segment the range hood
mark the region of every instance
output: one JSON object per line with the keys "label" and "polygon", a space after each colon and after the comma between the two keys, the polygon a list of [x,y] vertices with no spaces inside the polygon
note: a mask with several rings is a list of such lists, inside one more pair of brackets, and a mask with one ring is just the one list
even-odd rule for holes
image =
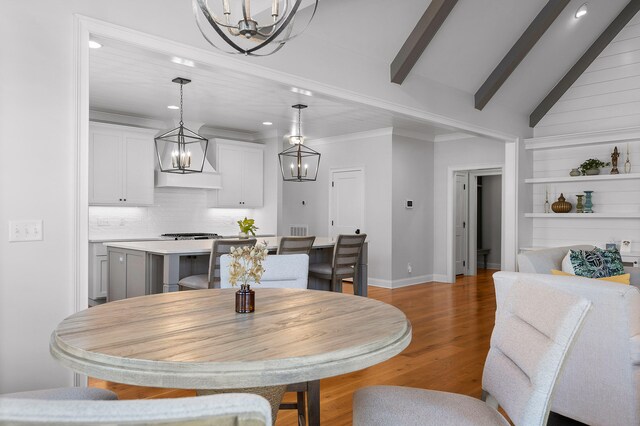
{"label": "range hood", "polygon": [[[161,187],[199,188],[204,189],[221,189],[221,175],[213,168],[207,157],[205,159],[202,173],[194,173],[182,174],[162,172],[156,168],[155,173],[155,187]],[[198,142],[190,145],[193,163],[197,164],[202,161],[204,154],[202,146]],[[171,153],[169,149],[164,149],[166,150],[162,153],[163,161],[171,162]]]}

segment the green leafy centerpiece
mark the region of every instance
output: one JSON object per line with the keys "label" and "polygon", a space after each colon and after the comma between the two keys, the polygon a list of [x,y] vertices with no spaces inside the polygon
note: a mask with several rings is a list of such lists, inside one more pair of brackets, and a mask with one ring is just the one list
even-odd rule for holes
{"label": "green leafy centerpiece", "polygon": [[240,230],[239,238],[248,238],[249,233],[255,237],[255,231],[259,229],[255,225],[255,219],[249,219],[246,217],[242,220],[238,220],[237,222],[239,226]]}
{"label": "green leafy centerpiece", "polygon": [[268,254],[266,241],[253,246],[231,247],[229,255],[231,260],[229,267],[229,281],[232,286],[240,285],[240,289],[236,293],[236,312],[241,313],[249,313],[255,311],[255,293],[250,287],[251,283],[259,284],[265,271],[262,264]]}

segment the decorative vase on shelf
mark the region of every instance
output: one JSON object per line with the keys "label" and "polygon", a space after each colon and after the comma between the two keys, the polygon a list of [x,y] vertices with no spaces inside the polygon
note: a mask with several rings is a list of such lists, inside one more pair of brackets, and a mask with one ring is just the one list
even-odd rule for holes
{"label": "decorative vase on shelf", "polygon": [[238,313],[250,313],[254,312],[255,308],[255,292],[251,289],[249,284],[242,284],[240,289],[236,292],[235,299],[235,311]]}
{"label": "decorative vase on shelf", "polygon": [[570,172],[570,176],[574,177],[579,176],[581,175],[580,171],[576,168],[572,168]]}
{"label": "decorative vase on shelf", "polygon": [[546,191],[545,194],[544,212],[545,213],[550,213],[550,204],[548,200],[548,191]]}
{"label": "decorative vase on shelf", "polygon": [[576,209],[576,213],[584,213],[584,206],[582,198],[584,197],[584,194],[578,194],[577,196],[576,194],[577,200]]}
{"label": "decorative vase on shelf", "polygon": [[631,168],[630,155],[629,144],[627,144],[626,159],[624,166],[624,170],[626,174],[631,173]]}
{"label": "decorative vase on shelf", "polygon": [[239,232],[239,239],[248,239],[249,237],[247,233],[245,232]]}
{"label": "decorative vase on shelf", "polygon": [[565,198],[561,192],[560,198],[559,196],[558,201],[554,202],[551,206],[552,210],[556,213],[568,213],[571,211],[572,205],[569,201],[568,203]]}
{"label": "decorative vase on shelf", "polygon": [[592,206],[593,208],[592,199],[592,193],[595,191],[584,191],[585,195],[584,212],[585,213],[593,213]]}
{"label": "decorative vase on shelf", "polygon": [[600,174],[600,170],[599,168],[595,168],[593,169],[589,169],[585,171],[585,174],[588,175],[598,175]]}

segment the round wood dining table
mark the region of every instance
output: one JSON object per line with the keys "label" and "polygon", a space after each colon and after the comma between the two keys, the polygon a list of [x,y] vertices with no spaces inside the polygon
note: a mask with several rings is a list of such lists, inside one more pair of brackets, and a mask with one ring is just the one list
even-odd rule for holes
{"label": "round wood dining table", "polygon": [[315,290],[263,288],[256,285],[256,312],[245,314],[235,313],[235,289],[214,289],[157,294],[116,301],[90,308],[72,315],[61,322],[51,335],[50,352],[64,365],[77,372],[105,380],[134,385],[203,390],[269,387],[321,379],[363,369],[391,358],[407,347],[411,339],[411,324],[401,310],[382,302],[353,295]]}

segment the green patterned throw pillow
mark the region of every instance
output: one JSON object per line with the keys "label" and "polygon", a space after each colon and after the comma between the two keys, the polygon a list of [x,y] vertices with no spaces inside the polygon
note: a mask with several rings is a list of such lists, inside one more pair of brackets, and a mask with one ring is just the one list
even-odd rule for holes
{"label": "green patterned throw pillow", "polygon": [[596,247],[592,250],[570,250],[570,259],[576,275],[591,278],[600,278],[620,275],[624,273],[624,268],[620,254],[618,249],[612,249],[604,250]]}

